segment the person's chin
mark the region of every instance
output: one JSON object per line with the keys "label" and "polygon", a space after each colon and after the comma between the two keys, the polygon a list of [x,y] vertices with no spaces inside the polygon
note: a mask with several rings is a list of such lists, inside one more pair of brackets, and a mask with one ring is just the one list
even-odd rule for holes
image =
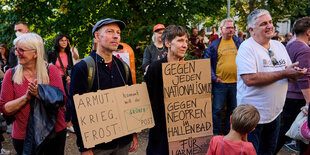
{"label": "person's chin", "polygon": [[180,59],[182,57],[184,57],[185,53],[180,53],[179,55]]}

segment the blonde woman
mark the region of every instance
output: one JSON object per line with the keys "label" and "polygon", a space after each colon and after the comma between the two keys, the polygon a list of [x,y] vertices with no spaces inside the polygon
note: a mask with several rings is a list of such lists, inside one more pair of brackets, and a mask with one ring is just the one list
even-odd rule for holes
{"label": "blonde woman", "polygon": [[[18,65],[13,69],[8,70],[5,74],[2,87],[6,89],[1,89],[0,106],[0,111],[7,115],[12,115],[16,118],[13,124],[12,135],[14,147],[18,155],[23,154],[23,151],[33,149],[25,147],[27,143],[24,143],[25,136],[28,135],[29,126],[27,126],[28,122],[28,118],[31,118],[33,111],[33,100],[41,100],[41,96],[39,94],[38,86],[45,85],[56,87],[61,93],[56,94],[55,97],[65,97],[64,89],[58,69],[53,65],[47,66],[47,62],[44,61],[44,55],[45,53],[42,39],[38,34],[32,33],[28,33],[17,37],[14,41],[15,49],[15,53],[18,58]],[[64,114],[61,107],[58,107],[58,111],[56,108],[55,121],[53,128],[56,134],[47,141],[43,141],[42,144],[47,144],[40,147],[40,153],[36,150],[38,154],[64,154],[65,139],[66,131],[66,126],[64,118]],[[41,132],[37,130],[33,130],[35,134],[34,135]],[[44,139],[48,139],[42,135],[38,135]],[[40,129],[45,130],[46,126]]]}

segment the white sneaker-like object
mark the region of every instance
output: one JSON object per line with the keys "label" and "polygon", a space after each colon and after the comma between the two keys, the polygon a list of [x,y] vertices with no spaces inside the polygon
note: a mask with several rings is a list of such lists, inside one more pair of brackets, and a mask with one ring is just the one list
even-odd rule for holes
{"label": "white sneaker-like object", "polygon": [[68,127],[67,125],[67,130],[73,133],[75,132],[73,126]]}
{"label": "white sneaker-like object", "polygon": [[0,155],[10,155],[11,153],[11,151],[7,150],[2,148],[1,151]]}

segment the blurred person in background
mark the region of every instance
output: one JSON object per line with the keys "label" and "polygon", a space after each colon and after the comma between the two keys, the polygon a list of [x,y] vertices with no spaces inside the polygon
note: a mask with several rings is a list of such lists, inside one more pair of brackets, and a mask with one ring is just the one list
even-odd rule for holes
{"label": "blurred person in background", "polygon": [[142,66],[143,71],[146,72],[148,68],[148,67],[151,63],[156,61],[164,57],[165,56],[165,52],[163,47],[163,43],[161,39],[162,34],[165,28],[165,26],[161,24],[158,24],[153,27],[153,34],[152,38],[153,44],[152,44],[147,47],[146,48],[144,52]]}
{"label": "blurred person in background", "polygon": [[[48,52],[48,62],[53,64],[57,67],[59,72],[62,77],[63,86],[67,96],[69,96],[69,92],[68,89],[70,81],[71,70],[73,66],[72,53],[71,55],[70,47],[68,41],[69,41],[67,36],[63,34],[59,34],[61,35],[57,35],[55,41],[54,46],[54,50]],[[72,107],[71,100],[68,100],[66,104],[65,116],[67,124],[67,128],[70,132],[74,132],[74,129],[71,122],[72,112]]]}

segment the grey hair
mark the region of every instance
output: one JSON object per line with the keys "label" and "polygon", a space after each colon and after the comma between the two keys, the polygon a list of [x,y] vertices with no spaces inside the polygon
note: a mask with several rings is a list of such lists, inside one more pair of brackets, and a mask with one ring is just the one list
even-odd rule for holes
{"label": "grey hair", "polygon": [[[47,62],[44,60],[45,52],[44,47],[43,40],[38,34],[34,33],[26,33],[16,38],[13,43],[14,43],[15,47],[17,45],[21,45],[21,44],[30,49],[36,50],[37,57],[36,60],[37,81],[38,84],[48,84],[50,81],[46,66],[47,66]],[[23,66],[19,64],[18,63],[16,71],[13,77],[15,83],[20,84],[22,84],[24,78],[23,71]]]}
{"label": "grey hair", "polygon": [[231,18],[225,18],[227,19],[223,19],[220,24],[220,27],[223,27],[226,22],[233,22],[234,24],[234,20]]}
{"label": "grey hair", "polygon": [[155,43],[155,32],[154,32],[151,39],[152,39],[152,42]]}
{"label": "grey hair", "polygon": [[271,18],[271,16],[268,10],[262,9],[259,9],[255,10],[248,15],[247,20],[247,25],[249,29],[250,27],[253,28],[255,24],[255,20],[259,17],[263,15],[268,14]]}

